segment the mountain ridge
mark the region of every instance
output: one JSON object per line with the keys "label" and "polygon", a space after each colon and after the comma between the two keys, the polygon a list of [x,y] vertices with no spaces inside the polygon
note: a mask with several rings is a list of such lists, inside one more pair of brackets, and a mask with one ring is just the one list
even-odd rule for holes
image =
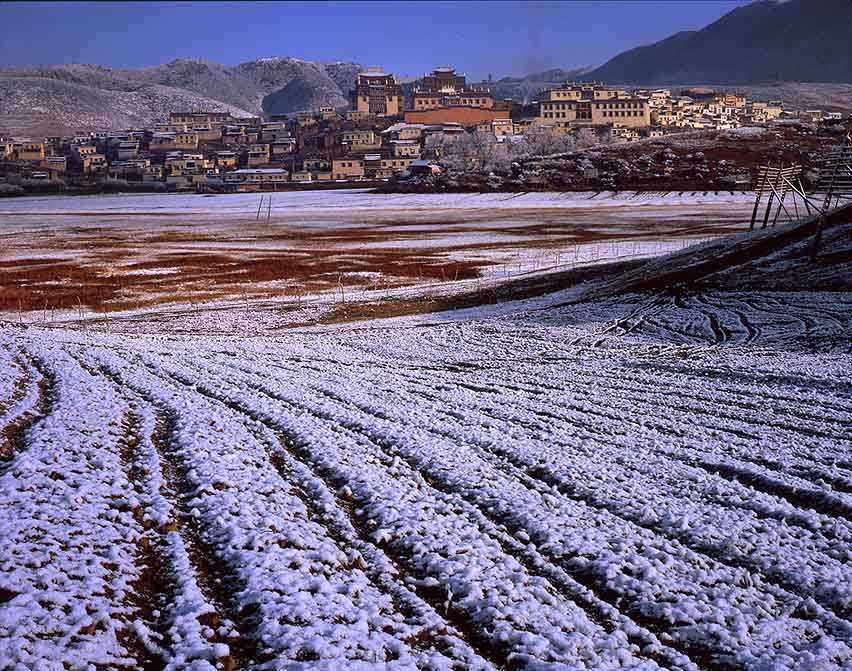
{"label": "mountain ridge", "polygon": [[652,85],[700,82],[713,84],[744,85],[781,81],[834,83],[852,83],[852,4],[847,0],[759,0],[732,10],[716,21],[697,31],[681,31],[655,43],[626,50],[590,72],[586,77],[614,84],[635,84]]}
{"label": "mountain ridge", "polygon": [[134,69],[110,68],[94,64],[73,64],[41,65],[0,69],[0,134],[48,134],[82,128],[104,130],[165,121],[169,111],[202,108],[217,111],[230,111],[237,116],[252,116],[267,113],[285,113],[326,106],[345,107],[358,70],[363,69],[359,64],[337,61],[328,64],[289,57],[275,57],[252,60],[232,66],[201,58],[179,58],[160,65]]}

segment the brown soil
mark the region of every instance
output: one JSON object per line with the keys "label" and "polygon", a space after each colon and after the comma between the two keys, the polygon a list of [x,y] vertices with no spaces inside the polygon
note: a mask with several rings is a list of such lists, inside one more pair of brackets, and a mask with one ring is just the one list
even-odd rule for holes
{"label": "brown soil", "polygon": [[354,218],[308,226],[292,221],[261,223],[240,217],[209,224],[187,216],[139,224],[137,218],[150,213],[109,213],[88,224],[89,215],[28,214],[25,225],[16,219],[8,234],[0,231],[0,311],[56,311],[107,312],[172,304],[195,304],[221,299],[273,299],[348,288],[364,290],[476,278],[488,267],[503,262],[522,250],[538,250],[551,257],[578,244],[622,240],[632,241],[716,235],[740,229],[744,223],[728,210],[705,207],[701,215],[673,206],[669,216],[638,219],[636,209],[629,205],[598,210],[594,208],[466,209],[456,213],[425,211],[377,213],[368,220],[354,212]]}
{"label": "brown soil", "polygon": [[595,279],[611,276],[640,267],[647,260],[632,260],[622,262],[603,264],[561,272],[549,273],[535,277],[510,280],[497,287],[432,298],[427,296],[409,299],[386,299],[373,302],[343,303],[311,322],[298,322],[283,328],[361,321],[381,318],[425,314],[488,305],[540,296]]}

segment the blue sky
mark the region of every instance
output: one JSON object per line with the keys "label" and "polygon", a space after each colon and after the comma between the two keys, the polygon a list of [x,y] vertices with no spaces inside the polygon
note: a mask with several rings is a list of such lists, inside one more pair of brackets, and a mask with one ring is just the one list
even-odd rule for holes
{"label": "blue sky", "polygon": [[474,79],[523,74],[553,67],[575,67],[600,64],[625,49],[659,40],[677,31],[698,29],[749,0],[642,0],[555,2],[514,2],[509,0],[500,2],[239,2],[136,2],[0,3],[0,67],[73,62],[118,67],[139,67],[159,64],[180,57],[205,58],[230,65],[265,56],[290,56],[314,60],[351,60],[367,65],[380,65],[399,75],[419,75],[441,64],[453,65]]}

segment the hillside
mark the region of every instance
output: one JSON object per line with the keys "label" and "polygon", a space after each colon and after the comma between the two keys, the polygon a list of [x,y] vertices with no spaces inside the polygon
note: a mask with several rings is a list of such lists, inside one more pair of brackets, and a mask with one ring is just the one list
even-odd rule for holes
{"label": "hillside", "polygon": [[588,78],[614,83],[666,84],[692,82],[744,84],[774,81],[849,82],[852,76],[852,4],[847,0],[761,0],[736,9],[699,31],[681,32],[654,44],[638,47],[622,53],[588,74]]}
{"label": "hillside", "polygon": [[557,68],[518,77],[504,77],[489,84],[491,92],[495,99],[505,99],[510,98],[521,103],[526,103],[534,99],[539,91],[557,86],[576,78],[580,78],[587,74],[593,68],[584,67],[571,69]]}
{"label": "hillside", "polygon": [[[489,82],[481,82],[488,87],[495,100],[511,99],[519,103],[525,104],[535,99],[540,91],[563,84],[567,81],[581,78],[593,69],[589,67],[571,69],[557,68],[515,77],[508,76]],[[418,78],[410,81],[405,81],[401,83],[407,104],[411,105],[413,90],[422,84],[422,79]],[[470,84],[480,84],[471,80]]]}
{"label": "hillside", "polygon": [[167,119],[169,111],[180,109],[207,109],[215,111],[229,111],[236,116],[251,116],[247,110],[182,89],[154,84],[140,86],[131,90],[117,90],[93,87],[67,81],[42,77],[0,77],[0,135],[33,136],[74,133],[78,129],[94,130],[132,127]]}
{"label": "hillside", "polygon": [[360,66],[352,63],[327,64],[291,58],[263,58],[231,67],[210,61],[193,59],[178,59],[162,65],[140,69],[114,69],[85,64],[71,64],[0,70],[0,134],[31,135],[68,132],[78,128],[109,129],[162,121],[170,111],[181,109],[205,109],[229,111],[238,116],[281,113],[316,108],[323,105],[344,106]]}
{"label": "hillside", "polygon": [[582,301],[649,291],[791,291],[852,292],[852,205],[847,203],[828,214],[823,230],[818,256],[813,257],[815,237],[819,224],[818,217],[814,216],[776,227],[724,237],[649,261],[641,266],[591,286],[579,296]]}

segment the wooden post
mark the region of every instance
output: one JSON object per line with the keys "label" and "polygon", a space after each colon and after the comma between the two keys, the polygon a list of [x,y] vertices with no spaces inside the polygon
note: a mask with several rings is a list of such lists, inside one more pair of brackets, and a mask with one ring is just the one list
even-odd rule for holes
{"label": "wooden post", "polygon": [[259,218],[260,213],[263,203],[264,196],[262,195],[259,203],[257,212],[256,217],[256,221],[260,219]]}
{"label": "wooden post", "polygon": [[[803,199],[808,216],[812,215],[811,214],[810,204],[808,198],[804,197]],[[801,193],[804,194],[805,192],[800,178],[797,178],[797,182]]]}
{"label": "wooden post", "polygon": [[[781,200],[781,196],[777,192],[774,186],[773,180],[775,176],[775,174],[771,168],[767,168],[767,184],[772,189],[772,193],[770,194],[766,212],[763,220],[762,229],[767,228],[769,219],[774,201],[775,197]],[[783,171],[783,162],[777,170],[778,170],[777,174],[780,175]]]}
{"label": "wooden post", "polygon": [[770,193],[768,199],[767,207],[765,213],[761,229],[765,229],[767,227],[768,221],[771,211],[774,198],[774,193]]}
{"label": "wooden post", "polygon": [[764,172],[759,174],[758,177],[756,193],[756,198],[754,207],[751,219],[750,228],[749,230],[754,230],[757,214],[761,200],[762,192],[763,185],[761,179],[765,179],[765,169]]}
{"label": "wooden post", "polygon": [[267,223],[269,223],[271,219],[271,205],[272,199],[271,194],[268,200],[268,210]]}

